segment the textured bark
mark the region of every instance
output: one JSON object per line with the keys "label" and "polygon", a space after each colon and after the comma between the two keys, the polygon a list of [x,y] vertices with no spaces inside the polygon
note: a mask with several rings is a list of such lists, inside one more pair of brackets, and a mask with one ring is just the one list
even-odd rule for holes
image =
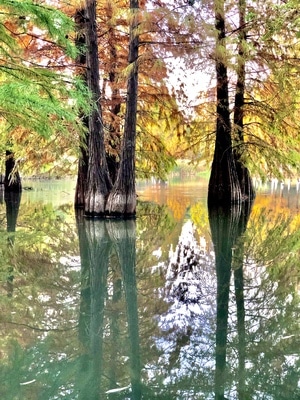
{"label": "textured bark", "polygon": [[[121,98],[120,89],[116,86],[118,63],[118,54],[117,45],[118,41],[115,34],[115,26],[110,26],[108,34],[109,57],[109,63],[110,67],[109,74],[109,78],[110,86],[112,91],[111,96],[111,100],[109,128],[109,145],[106,156],[110,177],[113,184],[115,183],[120,165],[121,141],[121,131],[119,114],[121,110]],[[107,4],[107,15],[110,20],[114,19],[111,4]]]}
{"label": "textured bark", "polygon": [[124,134],[122,144],[120,166],[115,184],[109,196],[106,207],[106,212],[111,216],[121,216],[125,218],[134,216],[136,212],[136,199],[135,176],[135,158],[136,136],[136,122],[137,106],[138,84],[138,54],[139,38],[137,33],[138,21],[138,0],[130,0],[130,8],[133,15],[132,22],[130,26],[129,62],[131,67],[128,79],[127,86],[126,112],[125,119]]}
{"label": "textured bark", "polygon": [[[87,127],[87,132],[80,145],[80,154],[78,162],[78,167],[77,180],[75,194],[75,208],[84,208],[85,197],[87,177],[88,171],[88,151],[87,153],[88,145],[88,127],[89,123],[87,117],[82,115],[84,125]],[[79,54],[76,61],[77,65],[77,75],[80,76],[86,83],[86,52],[85,48],[86,43],[85,32],[85,9],[81,9],[76,12],[74,19],[76,26],[76,32],[75,45],[79,51]]]}
{"label": "textured bark", "polygon": [[[87,147],[86,143],[83,143],[84,144],[80,146],[79,152],[80,150],[80,157],[78,161],[78,165],[77,178],[75,193],[75,208],[84,208],[85,200],[86,188],[88,169],[88,156]],[[85,140],[85,142],[88,140],[88,136]]]}
{"label": "textured bark", "polygon": [[231,130],[229,103],[229,95],[227,69],[224,59],[224,54],[226,50],[225,41],[224,1],[216,1],[215,8],[216,27],[218,34],[216,44],[216,69],[217,91],[217,117],[216,132],[215,149],[210,178],[209,182],[208,199],[208,204],[228,204],[234,202],[238,202],[242,199],[234,160],[232,151]]}
{"label": "textured bark", "polygon": [[21,179],[17,168],[15,160],[14,155],[11,151],[7,150],[6,151],[5,172],[4,184],[6,193],[7,192],[20,192],[22,189]]}
{"label": "textured bark", "polygon": [[247,199],[251,199],[255,197],[255,193],[254,189],[248,168],[244,164],[243,160],[244,144],[244,115],[245,93],[245,75],[246,77],[245,62],[246,64],[244,49],[247,35],[246,34],[246,24],[245,20],[246,10],[246,0],[239,0],[239,24],[240,28],[238,49],[237,68],[237,77],[235,98],[234,111],[234,127],[233,131],[235,136],[236,146],[234,149],[234,155],[238,178],[241,190],[242,198],[243,200]]}
{"label": "textured bark", "polygon": [[86,0],[86,31],[87,63],[87,80],[88,86],[92,93],[94,102],[94,107],[89,118],[88,169],[85,199],[85,214],[88,216],[102,216],[105,212],[105,206],[108,194],[111,188],[111,181],[109,175],[106,159],[104,141],[104,136],[101,105],[100,103],[101,95],[99,84],[100,79],[99,74],[98,46],[97,39],[96,8],[96,0]]}

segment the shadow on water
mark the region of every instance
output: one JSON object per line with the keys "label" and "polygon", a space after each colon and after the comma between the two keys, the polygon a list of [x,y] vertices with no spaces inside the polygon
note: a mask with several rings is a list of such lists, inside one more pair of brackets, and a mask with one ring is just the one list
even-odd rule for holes
{"label": "shadow on water", "polygon": [[209,220],[215,253],[215,260],[217,280],[217,299],[216,332],[215,365],[215,399],[220,400],[227,399],[224,395],[225,391],[226,375],[226,353],[228,329],[229,296],[231,275],[233,270],[237,316],[239,377],[237,390],[238,398],[244,400],[248,398],[245,389],[245,314],[243,272],[243,233],[245,232],[251,211],[252,204],[247,202],[246,203],[233,205],[230,207],[209,207]]}
{"label": "shadow on water", "polygon": [[[141,400],[141,370],[139,340],[138,313],[136,279],[136,245],[135,220],[110,220],[104,221],[100,220],[86,219],[81,215],[77,213],[77,222],[81,260],[81,298],[79,324],[79,339],[85,351],[81,358],[81,370],[79,378],[81,382],[80,399],[99,399],[101,395],[113,400],[129,396],[133,400]],[[128,347],[130,386],[118,387],[117,371],[120,369],[117,351],[118,345],[121,341],[119,326],[121,320],[118,308],[114,307],[121,298],[122,290],[125,297],[127,321]],[[104,376],[104,340],[109,336],[111,351],[111,362],[108,375]],[[111,295],[114,311],[110,312],[109,333],[105,332],[104,319],[108,290]],[[102,387],[108,387],[104,395]],[[112,276],[112,280],[108,281],[108,275]]]}

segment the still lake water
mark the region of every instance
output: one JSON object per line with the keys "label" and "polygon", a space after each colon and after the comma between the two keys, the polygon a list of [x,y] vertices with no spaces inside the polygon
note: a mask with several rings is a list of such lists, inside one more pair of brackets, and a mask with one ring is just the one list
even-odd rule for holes
{"label": "still lake water", "polygon": [[33,190],[23,191],[20,204],[17,199],[0,198],[0,396],[1,400],[48,400],[52,399],[111,400],[137,400],[260,399],[293,400],[300,399],[300,344],[299,321],[300,267],[300,196],[296,188],[261,186],[253,205],[230,210],[206,210],[207,181],[173,182],[166,186],[140,184],[137,221],[94,221],[73,213],[74,181],[29,182]]}

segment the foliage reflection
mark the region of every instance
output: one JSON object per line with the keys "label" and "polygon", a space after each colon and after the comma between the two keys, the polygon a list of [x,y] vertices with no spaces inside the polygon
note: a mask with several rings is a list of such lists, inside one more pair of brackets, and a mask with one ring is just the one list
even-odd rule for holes
{"label": "foliage reflection", "polygon": [[[299,250],[300,244],[299,215],[285,207],[258,197],[252,207],[244,208],[206,210],[203,202],[188,207],[184,221],[176,221],[167,207],[149,202],[139,203],[137,221],[100,221],[83,218],[78,214],[74,221],[72,206],[65,205],[55,208],[49,205],[20,204],[15,232],[8,232],[6,222],[1,229],[1,331],[0,348],[2,361],[0,366],[1,398],[8,400],[19,398],[26,400],[63,398],[70,399],[178,399],[183,400],[214,399],[299,399],[298,379],[300,366],[299,347]],[[12,290],[8,292],[7,280],[13,272]],[[9,219],[4,202],[1,211]]]}

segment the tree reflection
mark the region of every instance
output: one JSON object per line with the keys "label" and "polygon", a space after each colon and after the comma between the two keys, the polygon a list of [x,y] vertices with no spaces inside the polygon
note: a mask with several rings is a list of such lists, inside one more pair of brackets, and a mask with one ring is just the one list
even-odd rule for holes
{"label": "tree reflection", "polygon": [[229,295],[231,274],[233,263],[233,254],[235,253],[235,260],[241,261],[234,267],[234,280],[237,310],[237,320],[239,344],[238,348],[239,360],[239,376],[238,391],[239,399],[245,399],[244,386],[245,352],[245,314],[243,276],[243,242],[240,237],[245,231],[250,214],[252,204],[246,203],[241,204],[236,204],[229,207],[223,206],[209,207],[209,219],[213,244],[214,242],[217,283],[216,347],[215,356],[215,400],[224,400],[224,396],[226,376],[226,354],[228,327]]}
{"label": "tree reflection", "polygon": [[[135,221],[90,221],[79,217],[75,229],[72,205],[56,208],[23,203],[19,214],[16,245],[9,249],[7,239],[12,233],[2,232],[1,286],[6,294],[7,267],[14,265],[14,297],[1,296],[1,363],[0,367],[1,399],[10,400],[15,398],[48,400],[54,398],[123,400],[127,399],[210,400],[214,398],[249,399],[299,400],[299,275],[300,223],[299,214],[291,214],[287,208],[275,207],[269,198],[256,199],[247,224],[250,208],[229,211],[220,209],[209,212],[215,248],[212,252],[206,207],[202,204],[190,211],[184,224],[175,224],[168,207],[146,203]],[[220,330],[215,350],[216,321]],[[217,288],[219,305],[216,319]],[[77,230],[79,234],[80,258],[78,249]],[[198,216],[194,224],[189,217]],[[227,286],[231,274],[229,296]]]}
{"label": "tree reflection", "polygon": [[105,224],[101,221],[85,220],[77,214],[77,219],[81,259],[81,271],[82,275],[81,284],[81,297],[79,321],[79,337],[85,351],[82,357],[82,372],[85,376],[80,394],[80,399],[98,399],[101,387],[101,378],[103,367],[103,349],[104,309],[107,290],[108,258],[110,250],[110,240],[107,233]]}
{"label": "tree reflection", "polygon": [[[130,392],[131,400],[139,400],[141,396],[141,375],[138,313],[136,279],[136,237],[134,220],[104,220],[84,219],[78,213],[77,222],[80,245],[82,272],[82,281],[79,331],[80,339],[86,351],[82,358],[81,381],[84,385],[80,399],[97,399],[106,392],[109,398],[119,398],[120,394]],[[118,356],[118,349],[124,339],[119,329],[125,322],[127,327],[129,350],[126,355]],[[130,385],[121,386],[119,382],[126,382],[126,376],[120,376],[120,364],[123,356],[129,357],[129,365]],[[126,306],[126,322],[118,310],[122,289],[124,293]],[[104,371],[104,365],[108,355],[104,358],[103,347],[111,348],[110,361],[111,365],[108,369],[108,375]],[[110,307],[109,319],[105,318],[106,310]]]}
{"label": "tree reflection", "polygon": [[[6,209],[7,233],[11,233],[8,237],[8,246],[12,247],[14,243],[17,220],[20,206],[21,198],[21,191],[12,191],[4,190],[4,196],[6,207]],[[14,281],[13,267],[10,267],[8,272],[9,274],[7,278],[7,294],[10,298],[13,294],[13,279]]]}

